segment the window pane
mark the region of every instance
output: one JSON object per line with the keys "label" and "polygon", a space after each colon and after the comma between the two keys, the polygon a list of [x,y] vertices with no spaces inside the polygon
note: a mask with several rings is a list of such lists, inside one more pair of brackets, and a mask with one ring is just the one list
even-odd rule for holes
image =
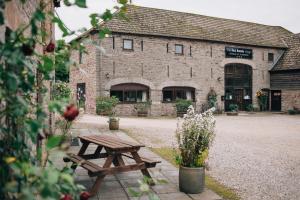
{"label": "window pane", "polygon": [[183,54],[183,46],[181,45],[175,45],[175,53],[178,54]]}
{"label": "window pane", "polygon": [[124,40],[123,43],[123,48],[126,49],[133,49],[133,41],[131,40]]}
{"label": "window pane", "polygon": [[123,100],[123,91],[111,91],[110,96],[112,97],[113,96],[119,99],[120,102],[124,101]]}
{"label": "window pane", "polygon": [[171,91],[163,91],[163,101],[165,102],[169,102],[173,101],[173,92]]}
{"label": "window pane", "polygon": [[125,91],[124,94],[124,101],[129,102],[136,102],[136,93],[137,95],[136,91]]}
{"label": "window pane", "polygon": [[274,54],[272,53],[268,53],[268,60],[269,62],[273,62],[274,60]]}
{"label": "window pane", "polygon": [[186,95],[186,91],[182,90],[176,90],[176,99],[187,99]]}

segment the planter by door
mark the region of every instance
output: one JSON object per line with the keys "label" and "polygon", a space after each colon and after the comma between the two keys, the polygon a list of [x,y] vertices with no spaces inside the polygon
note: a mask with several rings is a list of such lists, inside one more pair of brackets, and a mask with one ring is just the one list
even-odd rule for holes
{"label": "planter by door", "polygon": [[109,122],[109,129],[112,130],[118,130],[119,128],[119,120],[117,119],[110,119]]}
{"label": "planter by door", "polygon": [[179,173],[179,187],[181,192],[183,192],[191,194],[195,194],[203,192],[205,184],[205,171],[204,167],[196,168],[192,168],[184,167],[180,166]]}
{"label": "planter by door", "polygon": [[184,117],[185,114],[187,114],[186,110],[185,112],[177,112],[177,117]]}

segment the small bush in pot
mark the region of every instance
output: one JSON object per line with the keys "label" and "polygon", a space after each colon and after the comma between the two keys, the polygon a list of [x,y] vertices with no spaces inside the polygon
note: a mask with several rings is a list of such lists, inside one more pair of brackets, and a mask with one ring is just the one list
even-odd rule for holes
{"label": "small bush in pot", "polygon": [[229,107],[229,111],[231,112],[227,112],[227,115],[230,116],[237,116],[238,114],[238,109],[239,109],[237,104],[230,104]]}
{"label": "small bush in pot", "polygon": [[137,114],[139,117],[144,117],[148,116],[148,111],[151,105],[151,102],[149,101],[145,102],[142,102],[138,103],[134,106],[135,110],[136,108]]}
{"label": "small bush in pot", "polygon": [[177,113],[177,117],[183,117],[184,114],[186,114],[189,107],[190,106],[192,105],[192,101],[191,100],[179,99],[177,100],[176,101],[176,105],[175,103]]}
{"label": "small bush in pot", "polygon": [[109,122],[108,120],[109,125],[109,129],[112,130],[119,130],[119,120],[121,120],[117,117],[115,116],[117,115],[113,114],[109,116]]}
{"label": "small bush in pot", "polygon": [[179,183],[180,191],[193,194],[202,192],[204,188],[205,184],[205,160],[207,159],[208,155],[209,148],[215,136],[214,132],[215,126],[215,119],[213,115],[214,108],[210,109],[204,113],[198,114],[195,113],[193,106],[189,106],[187,113],[184,117],[182,125],[180,127],[179,123],[176,131],[176,135],[178,143],[178,153],[176,156],[176,160],[180,166],[179,175]]}
{"label": "small bush in pot", "polygon": [[119,103],[119,99],[113,96],[114,97],[103,96],[99,96],[101,97],[97,97],[96,102],[96,113],[99,115],[111,115],[115,106]]}

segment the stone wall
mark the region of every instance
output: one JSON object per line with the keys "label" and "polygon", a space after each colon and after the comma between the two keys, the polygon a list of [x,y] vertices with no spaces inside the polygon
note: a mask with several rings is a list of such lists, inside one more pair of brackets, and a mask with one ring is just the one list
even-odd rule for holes
{"label": "stone wall", "polygon": [[293,109],[294,107],[300,109],[300,90],[282,90],[282,107],[282,111],[288,111],[289,109]]}
{"label": "stone wall", "polygon": [[[252,66],[253,72],[253,102],[257,107],[257,101],[255,97],[255,92],[262,88],[270,88],[270,80],[269,71],[272,67],[274,63],[268,62],[268,53],[274,53],[275,61],[283,51],[277,49],[243,46],[183,39],[142,36],[138,36],[122,34],[113,34],[115,45],[113,50],[113,38],[109,37],[101,41],[100,46],[105,49],[105,53],[100,52],[95,62],[85,62],[81,65],[87,72],[90,78],[83,80],[78,70],[71,73],[71,77],[72,87],[75,88],[76,82],[82,81],[86,81],[89,86],[87,89],[91,90],[87,98],[88,112],[94,112],[95,102],[94,103],[95,95],[109,95],[110,86],[125,83],[138,83],[146,85],[150,88],[150,95],[152,103],[151,112],[152,116],[163,115],[167,112],[174,113],[169,105],[162,104],[162,88],[170,86],[181,86],[194,87],[196,90],[196,108],[200,109],[202,104],[206,103],[207,94],[212,87],[218,95],[217,99],[219,107],[224,110],[224,102],[220,100],[224,93],[224,65],[231,63],[242,63]],[[253,49],[253,60],[225,58],[225,46],[248,48]],[[134,43],[134,51],[123,50],[123,39],[133,39]],[[95,60],[95,47],[88,47],[89,55],[85,55],[85,60]],[[175,55],[175,44],[180,44],[184,45],[184,55]],[[120,108],[128,109],[127,105]],[[98,71],[95,77],[94,70]],[[121,109],[119,113],[125,113]],[[143,42],[143,51],[142,48],[142,40]]]}

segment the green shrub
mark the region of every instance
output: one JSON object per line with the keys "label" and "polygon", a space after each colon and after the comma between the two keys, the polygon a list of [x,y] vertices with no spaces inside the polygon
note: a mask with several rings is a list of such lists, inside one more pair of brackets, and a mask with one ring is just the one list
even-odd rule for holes
{"label": "green shrub", "polygon": [[237,104],[230,104],[229,106],[229,110],[232,112],[238,112],[238,108],[239,109]]}
{"label": "green shrub", "polygon": [[53,89],[53,98],[56,100],[70,99],[71,95],[71,89],[69,88],[68,83],[64,82],[56,82],[55,84],[54,82]]}
{"label": "green shrub", "polygon": [[187,111],[189,107],[190,106],[192,105],[192,101],[191,100],[179,99],[177,100],[176,101],[176,106],[177,112],[187,112]]}
{"label": "green shrub", "polygon": [[291,115],[296,115],[297,114],[297,110],[293,109],[289,109],[291,110],[288,110],[288,114]]}
{"label": "green shrub", "polygon": [[254,110],[253,104],[250,104],[246,106],[246,110],[249,112],[255,111]]}
{"label": "green shrub", "polygon": [[97,97],[96,102],[96,112],[98,115],[102,114],[107,115],[111,115],[113,112],[114,107],[119,103],[119,102],[118,98],[114,97],[100,96],[102,97]]}

